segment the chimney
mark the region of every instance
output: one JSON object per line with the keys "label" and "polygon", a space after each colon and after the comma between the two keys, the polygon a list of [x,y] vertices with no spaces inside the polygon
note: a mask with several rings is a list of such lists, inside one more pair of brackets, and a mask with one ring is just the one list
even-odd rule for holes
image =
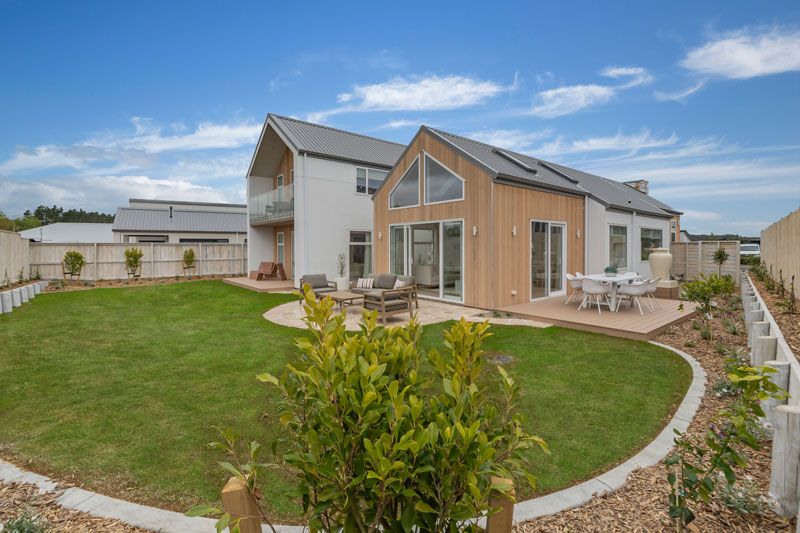
{"label": "chimney", "polygon": [[632,181],[628,181],[623,183],[643,193],[648,194],[648,188],[649,182],[646,180],[636,180]]}
{"label": "chimney", "polygon": [[174,207],[170,206],[169,211],[170,215],[169,213],[169,218],[172,219],[173,217],[173,208]]}

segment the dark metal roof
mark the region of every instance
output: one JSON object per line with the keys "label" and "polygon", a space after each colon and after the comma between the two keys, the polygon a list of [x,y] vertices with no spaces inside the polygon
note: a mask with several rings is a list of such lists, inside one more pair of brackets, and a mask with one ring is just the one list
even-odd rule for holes
{"label": "dark metal roof", "polygon": [[662,202],[632,187],[619,182],[529,156],[524,154],[493,146],[461,136],[424,126],[423,125],[418,133],[426,132],[441,140],[490,174],[494,180],[503,182],[553,190],[592,197],[609,208],[642,213],[662,217],[671,217],[680,213]]}
{"label": "dark metal roof", "polygon": [[269,114],[266,121],[272,124],[284,136],[297,152],[388,168],[392,167],[405,149],[405,145],[341,130],[292,118]]}
{"label": "dark metal roof", "polygon": [[130,198],[129,202],[153,203],[171,205],[169,204],[180,205],[205,206],[232,207],[247,208],[246,204],[217,203],[213,202],[202,202],[182,201],[164,200],[150,199]]}
{"label": "dark metal roof", "polygon": [[[526,155],[496,147],[477,141],[439,130],[434,129],[423,126],[424,129],[452,146],[482,167],[496,179],[516,181],[534,186],[582,195],[586,195],[587,191],[580,186],[575,180],[565,176],[560,172],[541,161]],[[521,165],[513,161],[515,158],[523,164]]]}
{"label": "dark metal roof", "polygon": [[239,213],[203,211],[194,211],[173,209],[171,219],[169,210],[164,209],[130,208],[117,208],[112,231],[143,231],[176,232],[238,233],[247,233],[247,213]]}

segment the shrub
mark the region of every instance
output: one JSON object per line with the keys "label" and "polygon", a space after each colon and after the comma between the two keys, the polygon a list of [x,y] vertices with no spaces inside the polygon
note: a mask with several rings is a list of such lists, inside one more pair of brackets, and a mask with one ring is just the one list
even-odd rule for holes
{"label": "shrub", "polygon": [[681,299],[696,302],[698,305],[697,311],[703,314],[707,314],[711,312],[712,302],[713,298],[719,296],[726,296],[733,293],[735,289],[735,284],[732,278],[728,275],[722,276],[712,273],[706,277],[703,273],[700,273],[698,278],[682,285]]}
{"label": "shrub", "polygon": [[711,387],[711,391],[715,394],[716,397],[727,397],[736,395],[738,393],[738,389],[734,387],[730,380],[726,378],[720,378],[713,383]]}
{"label": "shrub", "polygon": [[84,257],[80,252],[74,251],[67,251],[64,256],[63,262],[68,272],[74,275],[79,275],[82,269],[86,264]]}
{"label": "shrub", "polygon": [[611,266],[607,266],[604,270],[605,273],[610,274],[616,274],[618,273],[618,269],[616,266],[610,265]]}
{"label": "shrub", "polygon": [[47,522],[43,517],[34,514],[29,511],[26,511],[15,518],[5,522],[0,529],[5,533],[46,533],[48,526]]}
{"label": "shrub", "polygon": [[720,483],[717,498],[726,506],[739,513],[763,514],[770,509],[770,500],[762,494],[758,486],[749,476],[742,482],[738,485],[728,483],[724,480],[724,476],[720,472],[719,477]]}
{"label": "shrub", "polygon": [[730,334],[735,336],[740,335],[741,331],[741,323],[737,321],[733,321],[726,319],[722,320],[723,325]]}
{"label": "shrub", "polygon": [[184,252],[183,257],[183,263],[186,268],[190,268],[194,266],[196,258],[194,250],[190,248]]}
{"label": "shrub", "polygon": [[344,277],[346,272],[346,259],[344,254],[340,253],[337,258],[337,272],[340,278]]}
{"label": "shrub", "polygon": [[[276,461],[290,466],[297,479],[297,493],[308,516],[310,531],[322,531],[478,531],[474,519],[489,512],[488,497],[491,490],[507,493],[512,485],[492,481],[492,477],[536,482],[522,467],[521,451],[536,445],[547,452],[546,443],[526,432],[524,415],[514,412],[519,386],[499,365],[501,399],[496,406],[490,402],[480,379],[483,360],[481,346],[488,335],[489,323],[475,324],[462,320],[445,332],[446,357],[433,350],[426,356],[431,370],[421,368],[423,362],[418,345],[422,330],[415,318],[405,327],[379,328],[376,313],[364,312],[359,333],[346,334],[343,314],[332,316],[333,302],[329,299],[317,301],[307,285],[304,299],[307,325],[312,337],[295,340],[301,354],[297,363],[288,365],[280,378],[264,373],[258,379],[275,387],[281,398],[280,421],[284,431],[283,452]],[[261,458],[260,445],[252,443],[249,463],[237,467],[225,462],[224,467],[255,489],[266,465]],[[225,442],[213,444],[235,456],[235,435],[223,431]],[[193,509],[190,513],[215,511],[206,506]]]}
{"label": "shrub", "polygon": [[138,272],[141,265],[141,260],[143,256],[143,250],[140,248],[131,247],[126,249],[124,253],[125,257],[125,261],[127,273],[131,275],[135,275]]}

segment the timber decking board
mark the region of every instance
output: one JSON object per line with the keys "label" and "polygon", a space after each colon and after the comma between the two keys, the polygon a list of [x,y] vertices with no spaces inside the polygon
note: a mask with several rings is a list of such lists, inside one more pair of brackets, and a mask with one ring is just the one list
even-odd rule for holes
{"label": "timber decking board", "polygon": [[247,278],[225,278],[222,280],[226,283],[244,288],[257,292],[288,292],[296,290],[294,286],[294,280],[290,278],[285,280],[276,279],[260,280],[255,280]]}
{"label": "timber decking board", "polygon": [[661,307],[653,312],[646,310],[644,316],[639,314],[638,308],[634,307],[627,311],[623,305],[618,313],[610,312],[606,306],[601,306],[602,314],[598,314],[596,305],[591,309],[578,309],[578,304],[574,300],[565,306],[567,296],[552,298],[508,306],[501,307],[497,310],[526,318],[559,326],[637,340],[650,340],[669,327],[689,319],[695,315],[695,303],[684,302],[684,311],[678,310],[679,302],[672,300],[657,300]]}

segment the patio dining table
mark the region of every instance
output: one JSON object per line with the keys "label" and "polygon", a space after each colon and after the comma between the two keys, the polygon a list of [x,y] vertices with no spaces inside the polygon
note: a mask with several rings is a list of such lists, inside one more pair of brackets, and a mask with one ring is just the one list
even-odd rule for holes
{"label": "patio dining table", "polygon": [[631,272],[612,275],[609,275],[604,273],[600,274],[595,274],[585,275],[582,277],[591,279],[597,282],[602,282],[611,283],[611,292],[610,311],[615,312],[617,307],[616,302],[616,295],[619,284],[632,281],[638,277],[635,273]]}

